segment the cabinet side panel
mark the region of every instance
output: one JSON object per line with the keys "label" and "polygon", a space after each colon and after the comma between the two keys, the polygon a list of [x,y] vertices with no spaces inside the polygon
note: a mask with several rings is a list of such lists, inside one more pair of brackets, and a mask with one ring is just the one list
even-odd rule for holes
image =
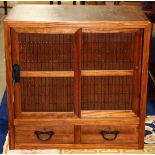
{"label": "cabinet side panel", "polygon": [[13,123],[14,117],[14,109],[12,95],[12,66],[11,49],[11,45],[10,30],[9,26],[5,23],[4,24],[4,29],[5,49],[5,53],[6,69],[6,76],[7,92],[7,98],[8,114],[8,120],[9,136],[9,147],[10,149],[14,149],[15,148],[14,137],[14,127]]}
{"label": "cabinet side panel", "polygon": [[142,66],[141,83],[141,90],[140,107],[140,126],[139,130],[140,128],[139,135],[139,149],[143,149],[144,147],[144,137],[145,125],[146,109],[147,90],[148,74],[148,65],[149,55],[150,43],[151,27],[151,23],[150,23],[145,27],[144,32],[144,40],[143,49]]}

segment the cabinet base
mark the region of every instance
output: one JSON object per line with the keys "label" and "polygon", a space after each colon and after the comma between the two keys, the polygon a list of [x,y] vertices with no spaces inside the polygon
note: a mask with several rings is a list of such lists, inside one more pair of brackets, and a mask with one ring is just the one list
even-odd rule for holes
{"label": "cabinet base", "polygon": [[33,144],[29,145],[25,144],[26,145],[22,144],[23,145],[17,144],[19,145],[15,145],[15,149],[143,149],[144,148],[139,148],[138,145],[139,144],[131,144],[125,145],[127,144],[122,145],[124,144],[118,145],[119,144],[115,145],[111,145],[95,144],[51,144],[53,145],[49,144],[44,145],[38,144],[40,145]]}

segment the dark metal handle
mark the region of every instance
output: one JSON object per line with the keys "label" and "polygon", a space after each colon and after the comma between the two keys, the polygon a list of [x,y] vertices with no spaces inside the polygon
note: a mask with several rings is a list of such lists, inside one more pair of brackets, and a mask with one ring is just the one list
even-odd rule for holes
{"label": "dark metal handle", "polygon": [[[121,133],[117,130],[113,131],[101,131],[100,133],[105,140],[112,141],[116,139],[118,134]],[[105,136],[110,134],[113,134],[115,136],[112,138],[108,138]]]}
{"label": "dark metal handle", "polygon": [[15,81],[16,82],[20,82],[20,66],[18,64],[14,64],[13,67],[13,71],[12,69],[13,73],[13,78]]}
{"label": "dark metal handle", "polygon": [[96,53],[101,54],[108,54],[112,52],[109,50],[95,50]]}
{"label": "dark metal handle", "polygon": [[[52,131],[43,132],[41,131],[36,131],[34,132],[39,140],[45,141],[50,139],[54,134],[54,132]],[[43,137],[40,135],[48,135],[48,137]]]}

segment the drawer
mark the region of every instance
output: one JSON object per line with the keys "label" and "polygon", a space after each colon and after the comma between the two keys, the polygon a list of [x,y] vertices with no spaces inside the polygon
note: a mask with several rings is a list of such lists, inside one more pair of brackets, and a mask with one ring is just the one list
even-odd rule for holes
{"label": "drawer", "polygon": [[81,143],[86,144],[109,144],[113,143],[120,144],[134,144],[138,143],[138,126],[133,125],[131,126],[105,126],[101,125],[93,126],[89,125],[85,126],[86,125],[82,126],[81,127]]}
{"label": "drawer", "polygon": [[46,126],[30,126],[26,125],[28,126],[16,126],[15,129],[15,143],[18,144],[73,144],[74,142],[74,126],[68,125],[64,125]]}

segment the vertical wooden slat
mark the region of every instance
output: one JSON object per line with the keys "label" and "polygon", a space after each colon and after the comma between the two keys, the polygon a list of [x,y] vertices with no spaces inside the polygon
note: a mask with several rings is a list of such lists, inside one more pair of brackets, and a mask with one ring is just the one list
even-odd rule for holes
{"label": "vertical wooden slat", "polygon": [[81,142],[81,126],[75,125],[74,128],[74,143],[76,144],[80,144]]}
{"label": "vertical wooden slat", "polygon": [[[75,33],[74,39],[75,37],[74,42],[74,110],[75,114],[79,117],[81,117],[81,38],[82,32],[81,34],[81,29],[79,30]],[[81,138],[81,127],[79,126],[75,126],[74,129],[74,142],[78,144],[79,142],[80,144]]]}
{"label": "vertical wooden slat", "polygon": [[53,87],[52,86],[54,82],[54,78],[53,81],[50,77],[49,80],[49,95],[48,93],[50,102],[49,108],[51,111],[51,109],[55,110],[55,108],[54,104],[56,99],[54,98],[56,98],[55,91],[53,91]]}
{"label": "vertical wooden slat", "polygon": [[81,29],[80,29],[75,33],[74,38],[74,110],[75,114],[79,117],[81,117]]}
{"label": "vertical wooden slat", "polygon": [[[27,104],[27,107],[32,107],[34,105],[32,101],[32,96],[31,95],[33,94],[32,90],[31,79],[28,79],[27,82],[27,91],[28,89],[27,95],[29,100]],[[27,64],[29,69],[31,70],[32,69],[31,56],[32,58],[31,54],[32,55],[31,51],[31,47],[30,44],[28,44],[26,52],[27,52],[28,64]],[[27,35],[26,38],[26,42],[30,42],[31,38],[30,35]],[[19,53],[19,57],[20,55],[22,53]],[[23,104],[22,101],[21,104]],[[30,111],[32,110],[30,109],[29,109]],[[18,35],[19,37],[19,34]],[[21,87],[21,84],[20,85]]]}
{"label": "vertical wooden slat", "polygon": [[[47,102],[46,107],[48,110],[46,111],[50,112],[50,102],[51,104],[50,99],[50,95],[49,97],[50,91],[49,78],[46,78],[46,100]],[[52,93],[51,96],[53,95]]]}
{"label": "vertical wooden slat", "polygon": [[[109,109],[108,98],[108,93],[109,81],[108,83],[109,77],[104,77],[105,81],[105,85],[103,86],[105,89],[105,95],[104,93],[105,97],[105,106],[106,108],[104,109],[108,110]],[[103,95],[103,92],[102,93]]]}
{"label": "vertical wooden slat", "polygon": [[59,88],[60,88],[62,89],[58,92],[62,92],[58,94],[58,98],[60,99],[60,102],[57,102],[61,104],[62,107],[61,110],[62,113],[65,109],[64,101],[63,92],[65,88],[63,86],[64,82],[64,78],[62,78],[62,80],[61,78],[59,82],[60,84]]}
{"label": "vertical wooden slat", "polygon": [[[67,98],[68,103],[71,103],[69,104],[71,108],[71,111],[74,111],[74,104],[73,106],[74,102],[74,98],[73,100],[74,94],[73,96],[74,92],[74,85],[73,87],[74,83],[73,81],[73,83],[71,82],[75,79],[71,79],[69,78],[67,82],[68,93]],[[72,47],[68,49],[71,49],[69,50],[70,54],[70,59],[68,60],[69,62],[69,67],[72,71],[74,68],[74,64],[73,66],[74,62],[74,57],[73,59],[74,55],[74,46],[70,46]],[[73,36],[69,38],[69,42],[73,44],[73,40],[74,36],[72,35]],[[67,50],[68,48],[68,44],[66,44]]]}
{"label": "vertical wooden slat", "polygon": [[42,86],[43,84],[42,91],[42,96],[43,94],[42,99],[42,103],[41,101],[42,105],[42,110],[44,111],[48,111],[48,109],[47,105],[49,104],[46,97],[47,96],[46,87],[46,78],[44,78],[46,77],[42,78]]}
{"label": "vertical wooden slat", "polygon": [[151,28],[151,23],[147,23],[149,24],[145,27],[144,32],[143,54],[142,61],[142,67],[141,80],[141,84],[140,101],[140,117],[139,134],[139,149],[143,149],[144,147],[144,140],[145,124],[146,108],[147,91],[148,74],[148,70],[149,54],[150,44]]}
{"label": "vertical wooden slat", "polygon": [[111,98],[112,90],[112,77],[111,76],[106,78],[108,78],[108,102],[109,108],[107,109],[111,109],[110,110],[114,108],[114,106],[112,102],[112,96]]}
{"label": "vertical wooden slat", "polygon": [[[53,105],[54,112],[55,110],[57,113],[60,108],[61,110],[61,104],[59,107],[57,106],[58,100],[57,93],[58,95],[58,88],[57,84],[58,82],[58,78],[53,78],[51,79],[53,83],[52,86],[52,90],[55,94],[55,101]],[[52,98],[51,99],[52,101]],[[59,108],[59,109],[58,110],[58,108]]]}
{"label": "vertical wooden slat", "polygon": [[[19,61],[19,44],[18,35],[12,28],[11,32],[12,42],[11,41],[12,49],[12,56],[13,64],[17,64],[21,63]],[[15,115],[16,117],[20,114],[21,110],[21,97],[20,84],[19,82],[15,82],[14,85],[14,97],[15,111]]]}
{"label": "vertical wooden slat", "polygon": [[[66,94],[65,93],[67,89],[66,90],[65,84],[66,86],[66,80],[68,79],[64,78],[63,79],[62,87],[63,93],[62,91],[62,96],[63,110],[66,111],[68,110],[68,104],[66,104]],[[60,54],[62,55],[62,66],[63,64],[62,68],[66,68],[66,64],[67,65],[65,60],[65,56],[66,54],[64,49],[65,41],[64,35],[62,34],[60,38],[60,43],[64,43],[63,44],[61,48]]]}
{"label": "vertical wooden slat", "polygon": [[111,96],[113,107],[112,105],[113,108],[111,109],[116,109],[117,108],[116,103],[117,105],[116,96],[117,95],[113,95],[115,94],[115,90],[116,84],[115,85],[114,77],[110,77],[112,78],[112,87]]}
{"label": "vertical wooden slat", "polygon": [[[96,87],[96,92],[98,92],[99,87],[102,93],[101,98],[101,102],[99,103],[100,107],[99,105],[99,110],[103,108],[101,107],[105,108],[104,97],[104,95],[105,97],[104,92],[105,94],[103,86],[103,81],[104,81],[102,77],[101,78],[99,82],[100,82],[100,85],[96,84],[98,85],[95,84],[94,86]],[[98,100],[94,102],[99,102],[99,100]],[[95,78],[94,79],[96,82]],[[97,81],[96,83],[98,83]],[[95,103],[93,104],[95,105]],[[97,94],[96,95],[97,97]],[[95,107],[96,106],[94,106],[94,107]]]}
{"label": "vertical wooden slat", "polygon": [[123,77],[122,84],[122,89],[121,93],[123,106],[123,109],[126,109],[126,104],[128,104],[124,101],[127,101],[125,99],[126,93],[125,95],[126,90],[125,92],[125,87],[128,87],[126,85],[125,78],[127,77]]}
{"label": "vertical wooden slat", "polygon": [[31,86],[30,84],[31,90],[30,94],[31,96],[31,105],[32,107],[35,103],[34,96],[35,89],[34,91],[34,78],[31,78]]}
{"label": "vertical wooden slat", "polygon": [[[57,88],[58,79],[56,78],[54,78],[55,82],[53,82],[52,88],[54,92],[54,88],[55,90],[55,100],[54,107],[56,112],[58,112],[58,106],[57,108],[58,99],[57,95],[58,93],[58,86]],[[61,105],[60,108],[61,110]],[[53,80],[52,79],[52,81],[53,81]],[[55,86],[54,87],[54,85],[55,85]]]}
{"label": "vertical wooden slat", "polygon": [[140,108],[139,110],[140,89],[140,80],[141,64],[141,58],[142,52],[141,48],[142,42],[142,31],[140,30],[136,32],[134,36],[135,37],[134,41],[135,39],[135,46],[133,50],[134,54],[133,56],[134,58],[134,62],[133,66],[134,70],[133,77],[133,105],[132,107],[134,112],[138,115],[139,115],[139,112]]}
{"label": "vertical wooden slat", "polygon": [[[84,69],[88,66],[89,66],[89,63],[90,63],[88,58],[88,54],[87,49],[88,51],[88,44],[90,43],[87,43],[88,39],[88,33],[83,33],[84,38],[82,38],[83,45],[84,47],[83,54],[85,57],[83,59],[83,67],[85,67],[81,69]],[[83,103],[82,111],[83,110],[86,108],[84,107],[88,105],[86,104],[88,100],[88,93],[87,94],[86,96],[85,93],[86,92],[88,92],[87,89],[88,91],[87,87],[88,89],[88,78],[86,77],[82,77],[83,81],[83,83],[82,87],[84,87],[83,96],[85,99]],[[88,65],[86,65],[87,63],[84,62],[88,62],[88,64]]]}
{"label": "vertical wooden slat", "polygon": [[41,110],[39,111],[47,111],[46,104],[48,104],[46,98],[45,99],[46,92],[46,88],[45,77],[44,77],[42,78],[41,79],[42,88],[41,95],[42,95],[41,99],[41,103],[40,107],[41,105]]}

